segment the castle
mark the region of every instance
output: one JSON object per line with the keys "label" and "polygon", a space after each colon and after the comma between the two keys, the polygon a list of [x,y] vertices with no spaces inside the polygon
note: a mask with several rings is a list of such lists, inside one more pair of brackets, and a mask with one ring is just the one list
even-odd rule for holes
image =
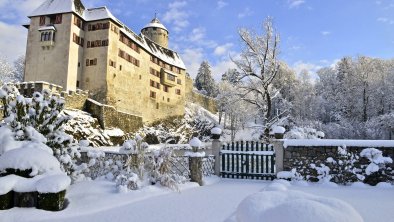
{"label": "castle", "polygon": [[106,105],[115,107],[117,111],[142,117],[143,122],[151,122],[173,116],[180,116],[184,114],[186,96],[192,92],[191,79],[186,76],[186,68],[180,56],[174,51],[168,48],[169,33],[166,28],[156,17],[141,30],[141,34],[136,34],[119,20],[105,7],[86,9],[80,0],[47,0],[29,15],[30,24],[24,26],[28,29],[24,82],[31,82],[41,81],[60,86],[66,91],[75,91],[80,90],[89,92],[89,98]]}

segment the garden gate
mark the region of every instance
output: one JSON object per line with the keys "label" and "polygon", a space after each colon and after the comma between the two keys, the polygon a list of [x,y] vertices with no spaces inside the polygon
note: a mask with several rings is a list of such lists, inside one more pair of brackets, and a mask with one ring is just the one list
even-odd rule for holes
{"label": "garden gate", "polygon": [[226,178],[253,179],[269,180],[273,180],[275,177],[275,154],[274,149],[272,144],[267,144],[251,141],[252,142],[246,141],[231,142],[233,143],[224,144],[220,152],[221,169],[220,176]]}

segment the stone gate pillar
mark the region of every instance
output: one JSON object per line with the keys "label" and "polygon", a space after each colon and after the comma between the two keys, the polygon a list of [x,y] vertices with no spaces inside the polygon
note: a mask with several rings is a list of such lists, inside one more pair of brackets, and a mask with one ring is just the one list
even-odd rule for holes
{"label": "stone gate pillar", "polygon": [[271,143],[273,144],[275,153],[275,161],[276,173],[283,171],[284,167],[284,145],[283,147],[284,141],[282,140],[273,140]]}
{"label": "stone gate pillar", "polygon": [[215,157],[214,168],[214,172],[216,176],[220,176],[220,152],[222,143],[221,142],[219,139],[213,139],[212,144],[212,155],[216,156]]}
{"label": "stone gate pillar", "polygon": [[203,172],[202,167],[203,161],[203,157],[189,157],[189,163],[190,173],[190,177],[192,182],[196,182],[201,186],[203,186]]}

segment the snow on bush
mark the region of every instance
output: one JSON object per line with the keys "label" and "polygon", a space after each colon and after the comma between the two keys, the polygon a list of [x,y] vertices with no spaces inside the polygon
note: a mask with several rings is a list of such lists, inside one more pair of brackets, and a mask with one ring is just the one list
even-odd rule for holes
{"label": "snow on bush", "polygon": [[63,127],[65,132],[73,136],[77,140],[86,140],[90,142],[88,143],[94,147],[103,146],[112,146],[113,144],[110,139],[110,136],[119,136],[119,135],[123,136],[125,134],[120,129],[106,130],[102,130],[99,124],[97,119],[92,117],[90,114],[79,110],[63,110],[62,114],[68,118]]}
{"label": "snow on bush", "polygon": [[174,144],[185,144],[195,135],[200,135],[198,136],[204,143],[210,139],[211,134],[210,130],[217,124],[216,117],[208,111],[195,104],[187,103],[186,102],[185,113],[184,117],[174,118],[169,118],[169,119],[153,123],[151,126],[145,126],[136,133],[145,136],[145,141],[151,144],[167,143]]}
{"label": "snow on bush", "polygon": [[[1,128],[5,127],[11,129],[12,135],[16,141],[30,141],[44,144],[51,148],[54,156],[58,159],[61,164],[61,169],[74,178],[78,177],[82,171],[86,169],[85,164],[77,164],[77,159],[80,158],[79,146],[73,138],[73,137],[65,133],[63,126],[68,119],[65,115],[60,115],[64,107],[64,100],[52,94],[48,89],[41,92],[34,92],[32,98],[24,98],[13,85],[3,85],[0,90],[0,99],[4,107],[4,120],[1,124]],[[0,144],[7,143],[11,145],[8,149],[12,148],[12,141],[7,137],[1,138]],[[5,128],[1,131],[7,131]]]}
{"label": "snow on bush", "polygon": [[167,187],[173,190],[179,191],[178,184],[183,183],[186,179],[183,177],[178,175],[172,171],[172,165],[176,160],[172,149],[168,147],[164,147],[163,149],[153,152],[153,160],[151,163],[152,168],[150,172],[150,181],[153,183],[159,183],[163,186]]}
{"label": "snow on bush", "polygon": [[60,164],[58,160],[50,153],[41,148],[44,144],[30,142],[30,143],[25,144],[25,146],[18,149],[14,149],[7,152],[0,156],[0,171],[5,169],[32,170],[30,176],[35,176],[41,174],[51,171],[60,171]]}
{"label": "snow on bush", "polygon": [[321,137],[324,133],[313,128],[305,127],[295,127],[293,128],[285,134],[285,138],[288,139],[317,139]]}
{"label": "snow on bush", "polygon": [[294,181],[302,180],[302,176],[297,172],[295,168],[294,168],[290,171],[284,171],[278,172],[276,176],[277,176],[278,179],[282,179]]}
{"label": "snow on bush", "polygon": [[215,127],[211,129],[211,134],[221,135],[222,133],[222,129],[218,127]]}
{"label": "snow on bush", "polygon": [[243,200],[238,206],[235,213],[225,222],[258,222],[262,221],[279,222],[291,221],[292,222],[316,222],[314,221],[325,222],[339,221],[344,222],[362,222],[363,220],[359,213],[350,205],[342,200],[317,196],[299,191],[286,190],[288,189],[280,183],[281,190],[264,191],[253,194]]}
{"label": "snow on bush", "polygon": [[368,149],[363,149],[361,153],[360,154],[361,157],[363,157],[367,158],[370,162],[370,163],[365,170],[367,176],[371,174],[379,171],[380,169],[385,167],[385,164],[393,162],[391,158],[389,157],[383,157],[382,151],[379,150],[374,148],[366,148]]}
{"label": "snow on bush", "polygon": [[364,180],[365,177],[361,174],[361,169],[357,168],[355,163],[359,160],[359,156],[355,153],[349,152],[345,145],[337,147],[337,158],[335,159],[332,157],[328,157],[326,161],[327,165],[336,173],[332,175],[332,180],[333,182],[345,185],[351,183]]}
{"label": "snow on bush", "polygon": [[284,134],[286,130],[285,129],[284,127],[280,126],[275,126],[273,129],[273,133],[276,134]]}

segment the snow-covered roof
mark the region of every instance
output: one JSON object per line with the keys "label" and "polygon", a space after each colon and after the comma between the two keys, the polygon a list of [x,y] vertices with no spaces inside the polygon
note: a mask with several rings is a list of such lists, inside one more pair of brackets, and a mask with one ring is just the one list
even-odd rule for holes
{"label": "snow-covered roof", "polygon": [[[113,15],[107,7],[100,7],[88,9],[84,9],[83,5],[79,5],[79,9],[83,9],[81,14],[75,4],[75,0],[47,0],[42,4],[27,17],[55,14],[60,13],[66,13],[71,12],[75,13],[79,15],[86,21],[94,21],[108,19],[112,20],[121,26],[120,30],[126,35],[147,51],[157,57],[161,60],[171,65],[184,69],[186,68],[183,62],[177,53],[169,49],[163,47],[154,42],[141,34],[142,35],[137,35]],[[144,28],[151,27],[156,27],[161,28],[168,31],[160,21],[155,17],[151,22],[147,24]]]}
{"label": "snow-covered roof", "polygon": [[116,22],[120,24],[123,24],[104,6],[102,7],[94,8],[85,10],[82,16],[85,21],[93,21],[107,19],[111,19]]}
{"label": "snow-covered roof", "polygon": [[145,25],[143,29],[153,27],[160,28],[166,30],[168,33],[168,31],[164,25],[155,17],[151,22],[146,25]]}
{"label": "snow-covered roof", "polygon": [[123,28],[120,29],[123,33],[143,48],[163,61],[171,65],[184,69],[186,69],[186,68],[182,60],[179,55],[175,52],[169,49],[163,47],[154,42],[145,36],[141,34],[142,35],[138,35],[131,31],[127,26],[123,25]]}
{"label": "snow-covered roof", "polygon": [[53,14],[62,13],[74,12],[77,13],[76,6],[75,8],[74,0],[47,0],[43,3],[36,9],[31,13],[27,16],[30,17]]}
{"label": "snow-covered roof", "polygon": [[56,31],[56,28],[54,26],[50,25],[51,26],[45,26],[38,29],[38,31],[41,31],[52,30]]}

